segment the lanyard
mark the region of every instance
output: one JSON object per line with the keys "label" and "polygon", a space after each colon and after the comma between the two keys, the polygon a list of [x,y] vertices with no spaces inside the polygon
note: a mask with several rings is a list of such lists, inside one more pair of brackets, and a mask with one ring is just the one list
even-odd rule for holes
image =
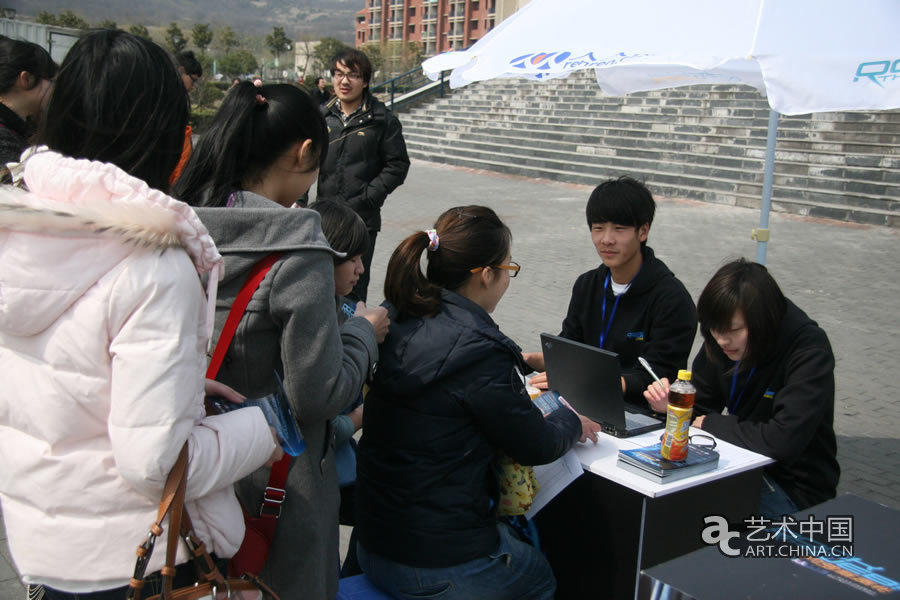
{"label": "lanyard", "polygon": [[[605,279],[603,295],[603,299],[601,313],[601,329],[598,347],[603,348],[605,340],[610,330],[617,308],[619,301],[624,294],[625,293],[617,295],[611,311],[610,317],[608,323],[606,320],[607,296],[607,291],[609,287],[612,274],[608,273]],[[606,323],[605,327],[602,325]]]}
{"label": "lanyard", "polygon": [[735,362],[728,402],[728,413],[735,415],[747,386],[755,371],[756,367],[752,367],[733,405],[732,402],[736,389],[740,361]]}

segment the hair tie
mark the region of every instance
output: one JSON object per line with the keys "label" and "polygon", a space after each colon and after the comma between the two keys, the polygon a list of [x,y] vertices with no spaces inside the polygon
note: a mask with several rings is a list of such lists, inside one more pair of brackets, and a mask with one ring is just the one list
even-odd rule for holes
{"label": "hair tie", "polygon": [[429,229],[424,231],[429,239],[429,243],[427,249],[429,251],[434,252],[438,250],[440,243],[440,239],[438,234],[435,229]]}
{"label": "hair tie", "polygon": [[263,105],[267,104],[267,100],[264,96],[260,94],[256,94],[255,100],[257,105]]}

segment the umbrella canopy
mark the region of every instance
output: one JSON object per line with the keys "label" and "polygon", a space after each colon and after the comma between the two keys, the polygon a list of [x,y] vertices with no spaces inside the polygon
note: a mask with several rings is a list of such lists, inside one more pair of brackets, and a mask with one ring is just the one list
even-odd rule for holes
{"label": "umbrella canopy", "polygon": [[[829,111],[890,109],[900,107],[900,0],[683,0],[677,3],[654,0],[533,0],[466,50],[441,54],[423,62],[423,71],[435,80],[442,71],[451,70],[450,87],[498,77],[549,79],[565,76],[575,70],[594,69],[600,89],[611,95],[688,85],[720,83],[752,85],[767,97],[773,111],[769,135],[761,228],[768,230],[768,199],[765,188],[771,189],[777,112],[790,115]],[[764,263],[765,245],[758,257]]]}

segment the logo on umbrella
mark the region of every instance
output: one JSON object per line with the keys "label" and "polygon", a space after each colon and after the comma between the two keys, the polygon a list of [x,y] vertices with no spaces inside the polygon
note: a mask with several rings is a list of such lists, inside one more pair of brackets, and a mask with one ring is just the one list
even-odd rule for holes
{"label": "logo on umbrella", "polygon": [[876,61],[860,63],[858,67],[854,78],[854,82],[858,82],[860,78],[868,79],[880,87],[884,87],[883,83],[889,81],[895,81],[900,80],[900,58],[891,62],[890,60]]}
{"label": "logo on umbrella", "polygon": [[610,58],[599,59],[591,52],[572,58],[572,51],[557,51],[555,52],[542,52],[526,54],[515,58],[510,61],[510,67],[534,73],[539,78],[549,74],[548,72],[562,72],[576,69],[608,67],[616,65],[631,59],[649,55],[644,53],[628,54],[620,52]]}

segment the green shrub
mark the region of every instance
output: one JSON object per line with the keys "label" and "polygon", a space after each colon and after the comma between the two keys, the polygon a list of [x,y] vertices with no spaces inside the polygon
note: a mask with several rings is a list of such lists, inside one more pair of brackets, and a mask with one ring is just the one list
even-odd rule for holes
{"label": "green shrub", "polygon": [[197,107],[192,110],[189,121],[192,128],[192,133],[196,135],[202,134],[208,127],[217,111],[211,108],[201,108]]}

